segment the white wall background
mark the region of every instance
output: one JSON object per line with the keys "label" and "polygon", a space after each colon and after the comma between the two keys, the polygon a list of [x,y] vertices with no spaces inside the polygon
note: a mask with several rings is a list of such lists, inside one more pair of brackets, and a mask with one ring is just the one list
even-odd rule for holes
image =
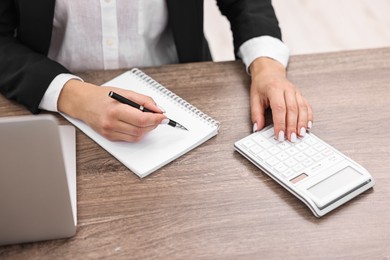
{"label": "white wall background", "polygon": [[[292,55],[357,49],[381,47],[390,46],[390,0],[273,0],[273,4],[282,30],[283,40],[289,47]],[[215,61],[234,60],[232,39],[229,24],[226,18],[221,15],[216,4],[216,0],[205,0],[205,32]]]}

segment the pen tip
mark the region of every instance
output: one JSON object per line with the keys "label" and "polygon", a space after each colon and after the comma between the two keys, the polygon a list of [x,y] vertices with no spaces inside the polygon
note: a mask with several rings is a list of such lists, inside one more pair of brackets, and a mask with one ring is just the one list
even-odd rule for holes
{"label": "pen tip", "polygon": [[188,129],[182,125],[177,123],[176,126],[181,129],[187,131],[188,131]]}

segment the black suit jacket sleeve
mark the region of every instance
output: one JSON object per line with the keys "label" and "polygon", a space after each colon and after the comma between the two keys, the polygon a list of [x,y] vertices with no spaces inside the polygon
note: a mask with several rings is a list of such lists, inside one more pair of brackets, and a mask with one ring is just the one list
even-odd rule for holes
{"label": "black suit jacket sleeve", "polygon": [[237,54],[239,47],[246,41],[252,38],[266,35],[281,39],[281,33],[276,15],[272,5],[271,0],[217,0],[217,3],[222,14],[226,16],[230,22],[232,33],[233,33],[235,54]]}
{"label": "black suit jacket sleeve", "polygon": [[[20,27],[21,19],[17,16],[24,12],[28,15],[33,15],[38,25],[49,26],[49,31],[52,24],[53,14],[48,13],[44,15],[30,10],[34,10],[34,3],[37,1],[24,1],[32,6],[24,5],[24,9],[19,10],[15,0],[0,0],[0,90],[3,95],[24,105],[33,113],[39,113],[38,106],[47,88],[55,77],[62,73],[68,73],[68,70],[59,64],[47,58],[47,51],[50,40],[51,34],[39,35],[34,32],[45,30],[34,30],[34,28]],[[29,40],[28,38],[34,38],[33,42],[37,42],[36,46],[28,46],[22,43]],[[49,8],[54,8],[54,1],[46,1],[48,5],[53,4]],[[24,32],[21,32],[24,28],[29,29]],[[18,30],[17,37],[14,36]],[[33,9],[27,10],[31,7]]]}

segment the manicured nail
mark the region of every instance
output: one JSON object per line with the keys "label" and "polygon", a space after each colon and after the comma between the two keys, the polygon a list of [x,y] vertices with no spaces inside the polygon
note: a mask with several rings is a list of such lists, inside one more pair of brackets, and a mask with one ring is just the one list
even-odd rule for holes
{"label": "manicured nail", "polygon": [[293,132],[290,137],[292,143],[295,143],[297,140],[297,136],[295,132]]}
{"label": "manicured nail", "polygon": [[158,108],[164,113],[166,113],[165,108],[164,110],[161,106],[157,105]]}
{"label": "manicured nail", "polygon": [[311,129],[313,125],[312,121],[308,121],[308,129]]}
{"label": "manicured nail", "polygon": [[299,135],[303,137],[304,135],[305,137],[306,131],[306,130],[303,126],[300,130]]}
{"label": "manicured nail", "polygon": [[283,142],[284,140],[284,131],[280,131],[278,135],[278,140],[279,142]]}
{"label": "manicured nail", "polygon": [[161,123],[162,124],[168,124],[169,123],[169,119],[167,118],[166,118],[162,120]]}
{"label": "manicured nail", "polygon": [[253,128],[253,132],[256,132],[257,130],[257,123],[254,123]]}

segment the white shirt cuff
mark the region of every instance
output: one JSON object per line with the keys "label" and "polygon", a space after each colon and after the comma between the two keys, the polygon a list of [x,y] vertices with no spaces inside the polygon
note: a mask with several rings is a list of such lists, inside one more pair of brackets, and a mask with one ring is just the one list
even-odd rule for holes
{"label": "white shirt cuff", "polygon": [[247,72],[249,73],[249,67],[253,61],[257,58],[262,57],[266,57],[271,58],[281,63],[285,67],[287,67],[289,58],[289,48],[280,40],[276,38],[269,36],[259,36],[261,37],[256,37],[246,41],[239,48],[237,55],[241,58],[244,63],[246,67]]}
{"label": "white shirt cuff", "polygon": [[39,105],[39,108],[45,110],[49,111],[58,112],[57,104],[58,100],[60,94],[62,89],[67,82],[72,79],[76,79],[82,81],[84,81],[82,79],[74,75],[70,74],[59,74],[59,75],[55,77],[47,89]]}

